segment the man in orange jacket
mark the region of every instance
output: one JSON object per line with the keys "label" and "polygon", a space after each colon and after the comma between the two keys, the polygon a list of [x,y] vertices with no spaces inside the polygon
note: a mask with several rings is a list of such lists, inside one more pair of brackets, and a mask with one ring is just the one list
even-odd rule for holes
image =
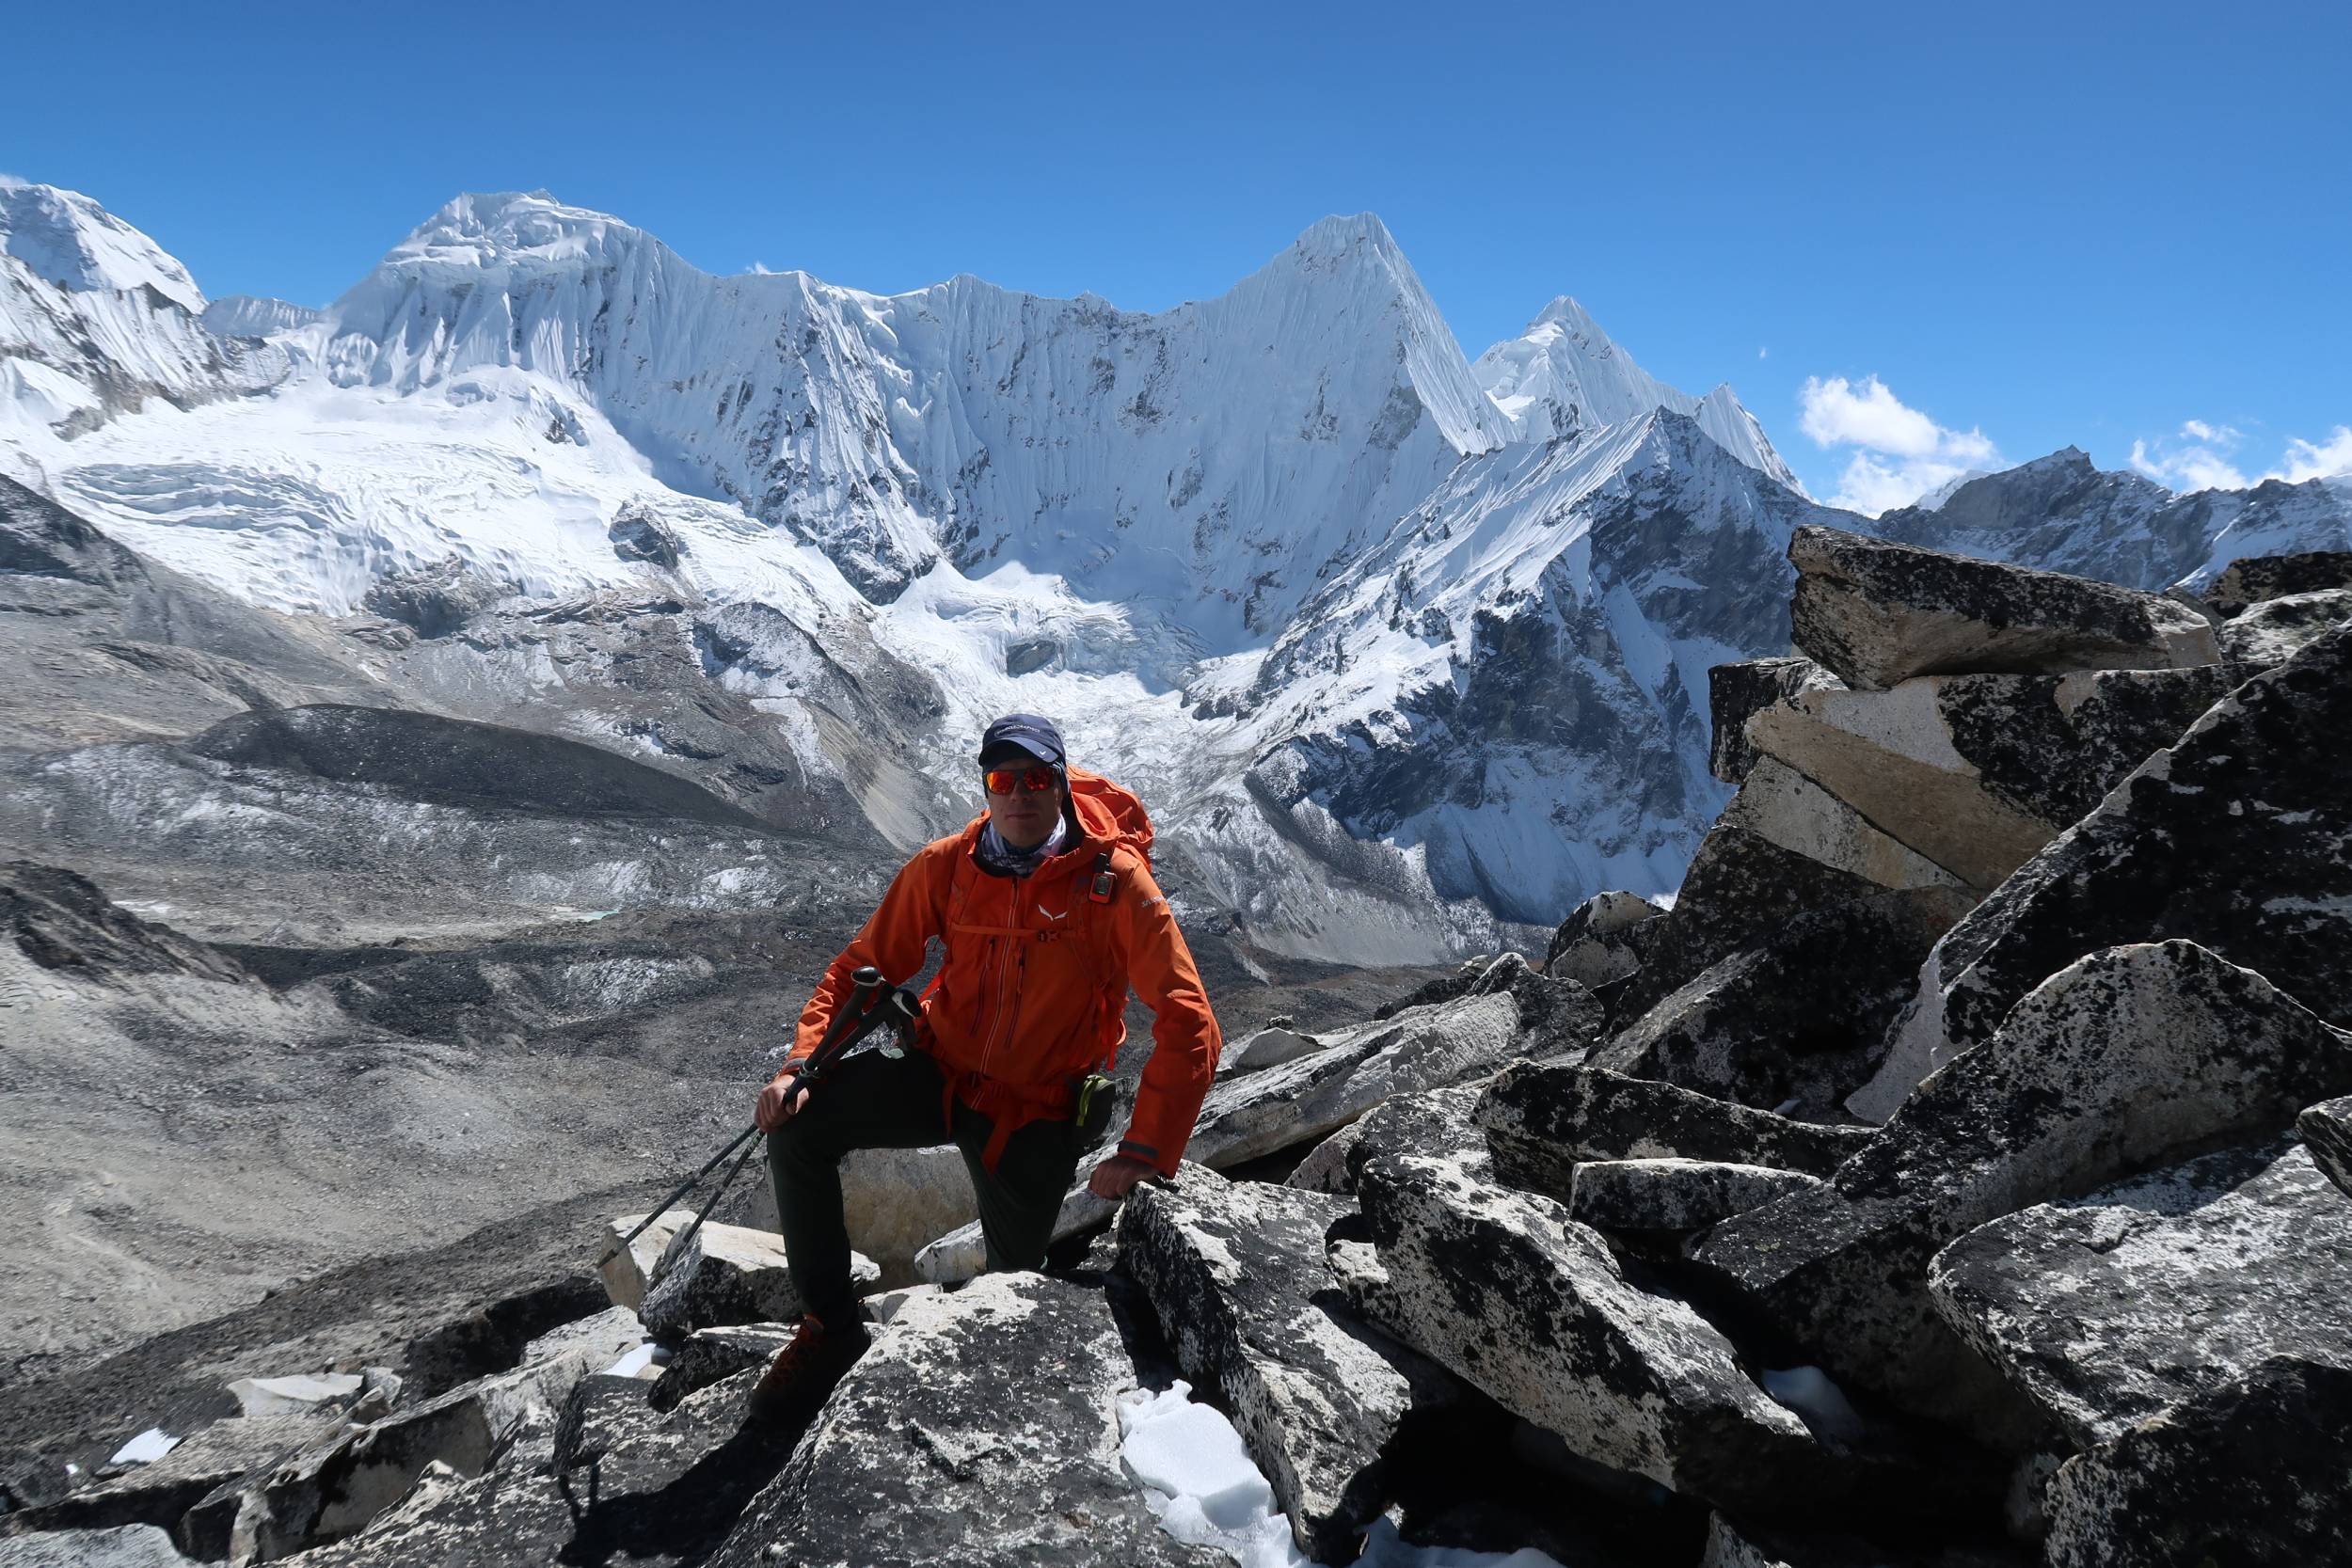
{"label": "man in orange jacket", "polygon": [[[1073,1121],[1085,1078],[1109,1069],[1124,1036],[1124,1008],[1130,987],[1154,1013],[1153,1044],[1125,1137],[1088,1178],[1090,1192],[1116,1201],[1150,1174],[1174,1174],[1214,1073],[1222,1039],[1190,953],[1148,865],[1152,828],[1136,797],[1107,780],[1069,767],[1060,735],[1047,719],[1016,713],[989,725],[977,754],[987,811],[960,832],[926,845],[900,871],[865,927],[831,966],[802,1016],[788,1061],[757,1100],[790,1267],[808,1316],[752,1393],[754,1418],[779,1420],[810,1410],[866,1345],[851,1278],[837,1164],[850,1149],[958,1144],[974,1182],[990,1269],[1039,1268],[1086,1141]],[[912,1052],[865,1051],[842,1060],[818,1086],[794,1081],[866,965],[898,982],[920,971],[930,941],[943,942],[946,960],[924,994]]]}

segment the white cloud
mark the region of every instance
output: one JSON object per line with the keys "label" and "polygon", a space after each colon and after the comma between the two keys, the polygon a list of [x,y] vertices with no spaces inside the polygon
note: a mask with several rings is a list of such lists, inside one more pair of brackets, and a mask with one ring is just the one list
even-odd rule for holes
{"label": "white cloud", "polygon": [[773,270],[758,260],[751,263],[750,271],[752,275],[760,276],[773,276]]}
{"label": "white cloud", "polygon": [[2271,478],[2294,483],[2352,471],[2352,426],[2339,425],[2321,442],[2291,437],[2286,444],[2282,463],[2250,476],[2233,459],[2247,437],[2235,428],[2190,419],[2171,436],[2134,441],[2130,461],[2134,469],[2176,490],[2244,489]]}
{"label": "white cloud", "polygon": [[1857,385],[1843,377],[1808,377],[1800,389],[1801,428],[1819,447],[1856,447],[1828,504],[1873,515],[1908,503],[1970,471],[2000,467],[2001,458],[1994,443],[1977,428],[1963,432],[1940,426],[1927,415],[1906,405],[1873,374]]}
{"label": "white cloud", "polygon": [[1769,351],[1767,347],[1760,346],[1758,352],[1759,361],[1769,358]]}

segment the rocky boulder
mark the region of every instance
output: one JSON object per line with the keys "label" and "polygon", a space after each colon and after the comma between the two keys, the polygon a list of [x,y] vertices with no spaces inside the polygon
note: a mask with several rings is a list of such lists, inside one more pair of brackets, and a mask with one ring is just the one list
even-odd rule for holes
{"label": "rocky boulder", "polygon": [[1823,1179],[1798,1172],[1728,1163],[1666,1158],[1588,1162],[1576,1165],[1568,1209],[1571,1219],[1604,1231],[1639,1233],[1679,1232],[1698,1229],[1793,1195],[1820,1188]]}
{"label": "rocky boulder", "polygon": [[[965,1160],[957,1147],[950,1144],[923,1148],[853,1150],[840,1164],[844,1226],[855,1252],[872,1259],[884,1288],[896,1288],[923,1278],[914,1259],[931,1242],[968,1226],[977,1229],[977,1203]],[[745,1220],[750,1228],[774,1234],[780,1229],[773,1189],[764,1171],[756,1178]]]}
{"label": "rocky boulder", "polygon": [[961,1290],[913,1299],[843,1381],[776,1478],[752,1501],[709,1561],[713,1568],[768,1568],[771,1563],[839,1561],[849,1542],[865,1561],[1086,1568],[1101,1563],[1212,1566],[1228,1560],[1212,1548],[1183,1545],[1164,1531],[1121,1465],[1115,1402],[1138,1375],[1107,1295],[1083,1284],[1029,1274],[985,1275]]}
{"label": "rocky boulder", "polygon": [[[677,1344],[696,1329],[730,1324],[795,1322],[805,1309],[792,1279],[782,1238],[773,1233],[709,1222],[680,1244],[674,1240],[639,1313],[646,1332],[665,1343]],[[852,1279],[861,1294],[880,1284],[880,1272],[870,1259],[852,1254]]]}
{"label": "rocky boulder", "polygon": [[2219,652],[2204,617],[2172,600],[2100,582],[1938,552],[1811,526],[1796,529],[1788,553],[1799,575],[1790,611],[1794,645],[1851,686],[1883,689],[1918,674],[1987,673],[2050,673],[2096,669],[2169,669],[2218,663]]}
{"label": "rocky boulder", "polygon": [[1388,1504],[1384,1455],[1414,1405],[1415,1370],[1425,1386],[1444,1379],[1343,1306],[1326,1260],[1326,1232],[1355,1211],[1344,1199],[1262,1183],[1231,1183],[1204,1169],[1186,1164],[1171,1185],[1138,1188],[1122,1210],[1119,1229],[1120,1261],[1151,1301],[1186,1377],[1231,1414],[1303,1551],[1321,1560],[1345,1551]]}
{"label": "rocky boulder", "polygon": [[1489,1081],[1483,1079],[1438,1089],[1396,1096],[1324,1140],[1291,1172],[1287,1185],[1311,1191],[1333,1194],[1353,1193],[1354,1167],[1373,1153],[1414,1152],[1455,1159],[1476,1174],[1484,1174],[1487,1160],[1486,1139],[1471,1118]]}
{"label": "rocky boulder", "polygon": [[2062,1465],[2047,1490],[2049,1529],[2043,1560],[2052,1568],[2176,1568],[2182,1564],[2225,1563],[2245,1568],[2307,1568],[2352,1560],[2352,1510],[2345,1506],[2345,1477],[2352,1474],[2352,1370],[2341,1363],[2285,1356],[2264,1362],[2234,1383],[2203,1392]]}
{"label": "rocky boulder", "polygon": [[647,1287],[672,1240],[693,1218],[691,1210],[667,1210],[625,1245],[622,1240],[648,1217],[643,1214],[621,1216],[608,1226],[607,1254],[600,1261],[597,1270],[612,1304],[634,1312],[642,1306]]}
{"label": "rocky boulder", "polygon": [[1496,1076],[1473,1112],[1502,1181],[1568,1201],[1573,1196],[1575,1168],[1587,1161],[1681,1159],[1761,1165],[1825,1177],[1870,1141],[1867,1131],[1800,1122],[1660,1082],[1642,1080],[1572,1063],[1520,1061]]}
{"label": "rocky boulder", "polygon": [[2301,1147],[2281,1143],[2216,1154],[2062,1203],[2041,1205],[1993,1222],[1950,1243],[1933,1259],[1929,1289],[1943,1320],[2033,1401],[2078,1449],[2092,1447],[2200,1393],[2224,1386],[2275,1354],[2338,1360],[2352,1355],[2352,1200],[2324,1179]]}
{"label": "rocky boulder", "polygon": [[2352,1097],[2327,1101],[2306,1109],[2297,1119],[2296,1127],[2318,1168],[2342,1190],[2352,1196]]}
{"label": "rocky boulder", "polygon": [[1851,804],[1774,757],[1760,754],[1739,792],[1718,819],[1717,830],[1739,829],[1783,849],[1883,889],[1965,886],[1962,879],[1871,822]]}
{"label": "rocky boulder", "polygon": [[2352,618],[2352,589],[2335,589],[2291,595],[2261,602],[2223,624],[2217,634],[2223,651],[2225,668],[2233,683],[2280,666],[2303,647]]}
{"label": "rocky boulder", "polygon": [[[40,1531],[112,1529],[139,1524],[181,1532],[183,1518],[210,1495],[338,1432],[340,1423],[332,1417],[305,1414],[238,1418],[214,1421],[186,1435],[159,1459],[128,1466],[56,1501],[4,1516],[14,1527]],[[226,1537],[199,1528],[195,1538],[180,1532],[181,1543],[199,1555],[218,1557],[226,1550]]]}
{"label": "rocky boulder", "polygon": [[165,1530],[151,1525],[131,1525],[103,1529],[79,1529],[0,1538],[0,1568],[181,1568],[192,1560],[183,1556]]}
{"label": "rocky boulder", "polygon": [[2304,1106],[2352,1083],[2352,1037],[2330,1027],[2262,978],[2185,942],[2100,952],[2055,975],[2017,1007],[1997,1036],[1931,1076],[1862,1152],[1836,1170],[1833,1186],[1747,1212],[1716,1227],[1693,1256],[1840,1376],[1881,1390],[1907,1407],[2013,1437],[2014,1404],[1932,1311],[1927,1289],[1931,1256],[1966,1231],[2030,1205],[2080,1193],[2215,1138],[2273,1134]]}
{"label": "rocky boulder", "polygon": [[665,1412],[675,1408],[691,1395],[748,1369],[764,1368],[796,1337],[797,1322],[718,1326],[695,1330],[674,1352],[644,1399],[652,1409]]}
{"label": "rocky boulder", "polygon": [[1719,664],[1709,669],[1711,743],[1709,769],[1721,782],[1742,784],[1758,754],[1744,734],[1747,721],[1756,713],[1815,687],[1838,688],[1844,683],[1809,658],[1784,657]]}
{"label": "rocky boulder", "polygon": [[1811,1120],[1841,1119],[1841,1101],[1869,1080],[1883,1059],[1889,1029],[1915,992],[1918,967],[1937,940],[1975,905],[1975,895],[1954,885],[1884,894],[1804,913],[1704,971],[1589,1056],[1590,1065],[1638,1079],[1660,1080],[1714,1097]]}
{"label": "rocky boulder", "polygon": [[1743,1370],[1731,1344],[1685,1301],[1630,1279],[1599,1234],[1573,1221],[1558,1202],[1477,1181],[1450,1162],[1401,1154],[1367,1161],[1358,1174],[1358,1193],[1386,1283],[1362,1304],[1392,1333],[1480,1388],[1507,1409],[1563,1438],[1575,1455],[1708,1502],[1782,1508],[1824,1487],[1824,1455],[1798,1417],[1768,1398]]}
{"label": "rocky boulder", "polygon": [[2352,552],[2309,552],[2292,555],[2246,558],[2233,562],[2205,590],[2203,600],[2217,614],[2233,618],[2254,604],[2320,591],[2352,589]]}
{"label": "rocky boulder", "polygon": [[1642,965],[1652,924],[1666,912],[1661,907],[1631,893],[1611,891],[1597,894],[1577,908],[1554,931],[1542,968],[1544,974],[1577,982],[1592,990],[1632,973]]}
{"label": "rocky boulder", "polygon": [[1865,1120],[1883,1121],[1923,1076],[1990,1037],[2026,992],[2088,953],[2118,944],[2184,937],[2260,973],[2325,1018],[2352,1023],[2352,968],[2341,960],[2352,939],[2352,772],[2340,760],[2344,735],[2352,734],[2352,626],[2328,634],[2277,670],[2249,681],[2206,713],[2174,746],[2143,763],[2094,811],[2020,870],[1941,940],[1921,970],[1919,991],[1876,1079],[1847,1102]]}

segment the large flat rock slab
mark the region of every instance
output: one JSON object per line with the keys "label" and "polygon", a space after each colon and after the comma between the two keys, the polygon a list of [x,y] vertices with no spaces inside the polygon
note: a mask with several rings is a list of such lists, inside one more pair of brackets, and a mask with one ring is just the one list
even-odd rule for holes
{"label": "large flat rock slab", "polygon": [[1965,1232],[2024,1208],[2088,1190],[2217,1138],[2260,1138],[2283,1131],[2301,1108],[2352,1080],[2352,1041],[2263,979],[2185,942],[2103,951],[2066,969],[2021,1004],[1997,1036],[1931,1076],[1862,1152],[1836,1171],[1832,1186],[1739,1215],[1714,1229],[1692,1256],[1819,1355],[1825,1368],[1924,1414],[1979,1423],[2000,1419],[1999,1390],[1982,1361],[1960,1343],[1931,1308],[1927,1287],[1931,1256]]}
{"label": "large flat rock slab", "polygon": [[2297,1119],[2297,1131],[2309,1148],[2318,1168],[2347,1195],[2352,1195],[2352,1097],[2326,1101],[2306,1109]]}
{"label": "large flat rock slab", "polygon": [[1516,1062],[1489,1084],[1474,1113],[1503,1182],[1569,1200],[1577,1165],[1582,1162],[1673,1158],[1763,1165],[1825,1177],[1870,1142],[1867,1130],[1802,1122],[1673,1085],[1565,1061]]}
{"label": "large flat rock slab", "polygon": [[1947,1246],[1933,1260],[1930,1291],[1943,1319],[2026,1394],[2078,1448],[2090,1448],[2201,1392],[2223,1386],[2274,1354],[2335,1359],[2352,1356],[2352,1199],[2327,1180],[2299,1145],[2277,1145],[2208,1156],[2065,1203],[2037,1206],[1984,1226]]}
{"label": "large flat rock slab", "polygon": [[1788,1196],[1819,1189],[1823,1179],[1796,1172],[1739,1164],[1673,1159],[1587,1162],[1577,1165],[1568,1207],[1572,1218],[1600,1230],[1639,1233],[1689,1231],[1702,1228]]}
{"label": "large flat rock slab", "polygon": [[1474,1174],[1484,1175],[1489,1162],[1486,1139],[1472,1118],[1490,1079],[1480,1079],[1438,1089],[1397,1095],[1323,1140],[1293,1171],[1285,1184],[1317,1193],[1353,1194],[1354,1169],[1374,1153],[1414,1152],[1456,1159]]}
{"label": "large flat rock slab", "polygon": [[2088,953],[2121,944],[2184,937],[2264,975],[2326,1019],[2352,1024],[2352,967],[2342,960],[2352,941],[2352,768],[2343,764],[2344,736],[2352,733],[2352,626],[2312,642],[2278,670],[2248,681],[2209,710],[2173,746],[2139,766],[2092,812],[2020,869],[1939,942],[1922,969],[1919,992],[1878,1076],[1847,1102],[1857,1117],[1883,1122],[1928,1072],[1990,1037],[2027,991]]}
{"label": "large flat rock slab", "polygon": [[1559,1435],[1579,1457],[1715,1504],[1779,1507],[1825,1486],[1825,1455],[1797,1416],[1770,1400],[1741,1368],[1731,1344],[1686,1302],[1629,1280],[1603,1239],[1552,1200],[1475,1180],[1449,1162],[1402,1154],[1365,1162],[1357,1189],[1385,1279],[1365,1300],[1385,1327],[1531,1422]]}
{"label": "large flat rock slab", "polygon": [[[797,1321],[805,1308],[791,1275],[782,1238],[775,1233],[713,1223],[705,1225],[681,1243],[673,1240],[639,1311],[646,1332],[667,1343],[680,1343],[695,1330],[713,1326]],[[853,1252],[851,1265],[853,1286],[862,1293],[878,1286],[881,1271],[870,1259]]]}
{"label": "large flat rock slab", "polygon": [[1812,688],[1842,688],[1843,682],[1809,658],[1791,657],[1718,664],[1709,669],[1710,770],[1721,782],[1737,784],[1742,783],[1760,755],[1744,735],[1747,722],[1755,714]]}
{"label": "large flat rock slab", "polygon": [[2043,1560],[2050,1568],[2177,1568],[2184,1564],[2225,1563],[2233,1568],[2309,1568],[2352,1561],[2352,1507],[2346,1507],[2346,1477],[2352,1474],[2352,1369],[2286,1356],[2265,1361],[2241,1380],[2200,1395],[2061,1466],[2045,1494],[2050,1527]]}
{"label": "large flat rock slab", "polygon": [[1140,1187],[1125,1204],[1119,1227],[1120,1260],[1151,1300],[1185,1375],[1230,1412],[1303,1551],[1321,1560],[1348,1548],[1387,1504],[1384,1452],[1413,1408],[1412,1354],[1367,1324],[1343,1302],[1326,1259],[1326,1233],[1356,1207],[1342,1198],[1261,1183],[1233,1183],[1189,1164],[1168,1187]]}
{"label": "large flat rock slab", "polygon": [[960,1291],[914,1298],[845,1378],[776,1479],[750,1504],[710,1561],[714,1568],[766,1568],[774,1563],[826,1563],[831,1568],[896,1568],[908,1562],[989,1568],[1013,1562],[1054,1568],[1089,1568],[1102,1562],[1210,1567],[1227,1560],[1212,1549],[1183,1545],[1166,1534],[1121,1467],[1115,1400],[1138,1378],[1105,1294],[1085,1285],[1029,1274],[986,1275]]}
{"label": "large flat rock slab", "polygon": [[1916,674],[1992,673],[2051,673],[2097,669],[2168,669],[2218,663],[2211,626],[2201,614],[2172,600],[2100,582],[1905,546],[1819,527],[1796,529],[1788,553],[1799,575],[1790,609],[1794,646],[1851,686],[1884,689]]}

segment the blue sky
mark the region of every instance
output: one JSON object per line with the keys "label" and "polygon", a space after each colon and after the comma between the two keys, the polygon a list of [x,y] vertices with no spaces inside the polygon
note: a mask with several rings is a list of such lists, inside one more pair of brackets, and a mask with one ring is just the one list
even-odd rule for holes
{"label": "blue sky", "polygon": [[126,6],[16,8],[7,29],[17,60],[0,114],[0,170],[87,191],[183,258],[206,290],[326,302],[457,191],[537,187],[625,216],[712,272],[796,267],[885,293],[965,272],[1041,293],[1095,292],[1134,309],[1221,293],[1324,214],[1373,210],[1387,221],[1472,356],[1569,292],[1651,372],[1694,393],[1729,379],[1815,494],[1886,501],[1956,467],[2018,462],[2074,442],[2109,468],[2138,461],[2179,485],[2351,466],[2352,343],[2352,7],[2042,5],[1679,7],[838,7]]}

